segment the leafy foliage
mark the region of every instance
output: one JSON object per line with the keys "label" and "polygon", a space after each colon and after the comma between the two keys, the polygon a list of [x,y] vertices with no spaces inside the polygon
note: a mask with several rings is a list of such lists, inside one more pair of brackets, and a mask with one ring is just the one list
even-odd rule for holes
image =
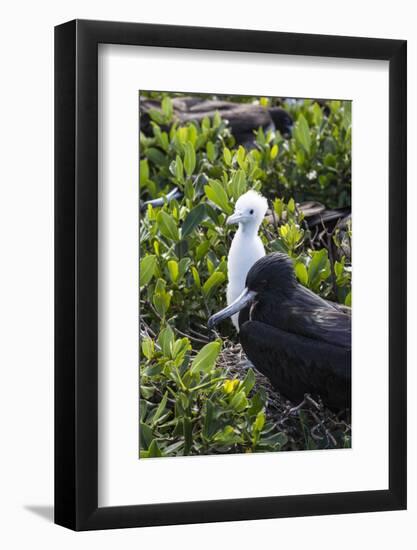
{"label": "leafy foliage", "polygon": [[141,457],[171,456],[197,454],[207,454],[231,452],[250,452],[278,450],[287,442],[287,436],[271,423],[266,422],[265,407],[265,395],[251,392],[256,381],[254,373],[250,368],[243,380],[228,378],[222,370],[215,365],[220,351],[221,341],[208,342],[197,354],[192,355],[191,344],[187,338],[175,339],[172,329],[168,325],[160,333],[156,341],[148,337],[142,338],[142,352],[145,358],[141,366],[141,390],[140,411]]}
{"label": "leafy foliage", "polygon": [[[254,373],[250,369],[243,379],[232,378],[215,363],[223,345],[221,341],[210,342],[206,326],[207,317],[225,305],[225,286],[227,282],[227,255],[235,228],[225,223],[240,195],[250,188],[259,190],[270,199],[272,219],[265,219],[260,230],[267,253],[277,250],[284,251],[293,259],[296,274],[300,283],[325,297],[350,305],[351,267],[342,251],[336,261],[329,255],[330,245],[340,247],[337,234],[331,236],[329,247],[314,248],[311,235],[295,203],[311,198],[319,199],[328,206],[347,205],[350,201],[350,103],[330,101],[323,105],[307,100],[287,106],[295,121],[293,136],[288,142],[278,133],[257,131],[255,149],[249,150],[236,145],[226,122],[217,113],[212,119],[206,118],[200,124],[192,122],[182,125],[174,122],[171,100],[165,94],[161,110],[151,111],[153,137],[140,136],[140,195],[142,207],[140,225],[140,305],[141,311],[140,422],[141,457],[248,451],[281,450],[287,442],[287,434],[266,420],[267,400],[263,391],[253,393]],[[181,197],[154,207],[144,201],[166,196],[175,186],[181,191]],[[222,334],[224,341],[237,339],[230,322]]]}
{"label": "leafy foliage", "polygon": [[318,103],[310,100],[305,100],[302,104],[288,106],[290,112],[296,121],[293,134],[294,138],[287,143],[282,142],[281,153],[276,159],[278,179],[282,188],[282,195],[288,198],[293,198],[297,201],[309,199],[314,199],[323,202],[328,207],[336,207],[349,206],[351,199],[351,101],[331,101],[327,102],[324,110]]}

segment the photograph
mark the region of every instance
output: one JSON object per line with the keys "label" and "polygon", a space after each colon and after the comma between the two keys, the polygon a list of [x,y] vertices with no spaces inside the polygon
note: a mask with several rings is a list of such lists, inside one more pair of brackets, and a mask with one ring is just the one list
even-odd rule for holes
{"label": "photograph", "polygon": [[351,177],[352,101],[337,99],[262,97],[139,90],[139,172],[139,243],[140,275],[139,458],[146,458],[288,451],[350,449],[352,442],[351,417],[351,345],[352,263]]}

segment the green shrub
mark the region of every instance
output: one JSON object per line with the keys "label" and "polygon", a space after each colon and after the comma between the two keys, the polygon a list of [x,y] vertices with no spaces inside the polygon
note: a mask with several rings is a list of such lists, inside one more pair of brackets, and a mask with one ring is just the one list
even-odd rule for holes
{"label": "green shrub", "polygon": [[317,200],[323,203],[328,207],[339,207],[350,206],[351,202],[351,101],[329,101],[326,105],[326,116],[318,103],[310,100],[304,100],[304,102],[286,106],[295,121],[292,140],[286,141],[278,139],[279,152],[272,169],[276,175],[272,175],[268,182],[268,189],[274,186],[274,179],[277,178],[279,183],[278,193],[288,199],[293,198],[297,201],[310,200]]}
{"label": "green shrub", "polygon": [[144,357],[141,368],[140,430],[141,457],[169,456],[234,452],[250,452],[278,450],[287,442],[287,437],[272,424],[266,422],[265,407],[265,395],[258,393],[251,394],[255,381],[255,374],[250,368],[243,380],[228,378],[223,370],[215,366],[221,347],[221,341],[208,342],[197,354],[192,354],[190,341],[186,338],[176,339],[168,324],[160,333],[156,341],[148,337],[142,339],[142,352]]}

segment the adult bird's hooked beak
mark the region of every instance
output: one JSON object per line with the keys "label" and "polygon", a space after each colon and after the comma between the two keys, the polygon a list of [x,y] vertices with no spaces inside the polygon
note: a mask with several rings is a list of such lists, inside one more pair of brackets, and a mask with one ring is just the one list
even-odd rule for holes
{"label": "adult bird's hooked beak", "polygon": [[257,293],[250,290],[246,287],[236,300],[228,306],[210,317],[207,324],[208,328],[211,329],[223,320],[230,317],[241,310],[245,307],[253,302],[255,298]]}

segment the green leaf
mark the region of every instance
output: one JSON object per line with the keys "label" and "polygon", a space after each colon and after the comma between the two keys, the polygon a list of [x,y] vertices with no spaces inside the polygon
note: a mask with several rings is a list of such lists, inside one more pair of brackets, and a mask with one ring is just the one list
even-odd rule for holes
{"label": "green leaf", "polygon": [[147,386],[141,385],[140,388],[140,397],[144,399],[151,399],[153,396],[155,392],[155,388],[152,386]]}
{"label": "green leaf", "polygon": [[163,150],[167,152],[169,148],[169,140],[168,136],[166,132],[161,132],[160,128],[158,126],[154,125],[153,129],[157,145]]}
{"label": "green leaf", "polygon": [[143,422],[145,420],[148,409],[148,404],[146,400],[144,399],[140,399],[139,404],[139,413],[140,421],[142,421]]}
{"label": "green leaf", "polygon": [[297,262],[295,266],[295,271],[298,281],[305,286],[307,286],[308,282],[308,274],[306,266],[301,262]]}
{"label": "green leaf", "polygon": [[209,398],[206,402],[206,412],[204,416],[204,423],[202,433],[203,437],[207,439],[211,438],[216,432],[218,428],[218,422],[215,421],[215,407],[212,401]]}
{"label": "green leaf", "polygon": [[162,235],[173,241],[179,241],[179,235],[178,228],[173,218],[167,213],[161,210],[157,216],[157,221],[158,227]]}
{"label": "green leaf", "polygon": [[149,446],[148,451],[148,458],[162,457],[164,455],[163,454],[160,449],[156,440],[154,439]]}
{"label": "green leaf", "polygon": [[226,276],[227,274],[227,263],[226,259],[222,259],[218,265],[217,267],[217,271],[224,273]]}
{"label": "green leaf", "polygon": [[210,293],[208,292],[213,292],[217,287],[225,281],[226,277],[224,273],[218,271],[214,271],[210,276],[204,284],[203,287],[203,291],[206,296]]}
{"label": "green leaf", "polygon": [[302,167],[305,161],[305,154],[303,150],[301,149],[297,149],[295,160],[298,166]]}
{"label": "green leaf", "polygon": [[328,167],[335,167],[337,162],[336,156],[330,153],[327,153],[324,158],[323,161],[324,165]]}
{"label": "green leaf", "polygon": [[330,179],[328,175],[324,175],[322,173],[319,177],[319,183],[322,188],[323,188],[327,187],[330,182],[331,178]]}
{"label": "green leaf", "polygon": [[308,123],[304,116],[301,114],[298,118],[295,128],[294,132],[294,136],[296,140],[296,142],[302,146],[308,155],[310,153],[311,145],[311,139],[309,127]]}
{"label": "green leaf", "polygon": [[191,372],[200,372],[207,373],[211,371],[215,364],[217,358],[220,352],[221,344],[220,342],[216,341],[205,345],[198,353],[194,359],[191,366]]}
{"label": "green leaf", "polygon": [[270,242],[270,246],[273,251],[276,251],[286,253],[288,252],[286,247],[281,239],[276,239]]}
{"label": "green leaf", "polygon": [[187,240],[182,239],[175,244],[174,251],[177,257],[179,258],[183,258],[189,251],[189,246]]}
{"label": "green leaf", "polygon": [[246,175],[244,171],[240,169],[235,172],[233,176],[230,184],[230,188],[232,196],[236,201],[246,190]]}
{"label": "green leaf", "polygon": [[179,272],[178,262],[175,260],[169,260],[167,264],[171,280],[174,283],[178,280]]}
{"label": "green leaf", "polygon": [[215,271],[215,267],[210,257],[207,257],[206,259],[206,263],[208,271],[210,275]]}
{"label": "green leaf", "polygon": [[160,316],[164,318],[166,313],[168,310],[170,305],[172,294],[164,289],[160,290],[155,290],[152,300],[155,308]]}
{"label": "green leaf", "polygon": [[232,445],[242,443],[242,440],[241,436],[237,434],[232,426],[228,425],[220,432],[216,433],[214,440],[221,445]]}
{"label": "green leaf", "polygon": [[206,206],[203,203],[198,205],[194,208],[188,213],[182,226],[182,238],[185,238],[192,233],[192,232],[207,216]]}
{"label": "green leaf", "polygon": [[214,162],[214,161],[216,157],[216,151],[213,142],[209,141],[208,141],[206,145],[206,149],[207,157],[210,162]]}
{"label": "green leaf", "polygon": [[323,272],[326,270],[328,262],[328,256],[326,248],[321,250],[312,252],[312,257],[308,267],[308,277],[310,285],[314,288],[320,283],[322,271]]}
{"label": "green leaf", "polygon": [[166,163],[167,158],[159,149],[153,148],[148,148],[145,153],[146,156],[151,162],[159,167],[165,165]]}
{"label": "green leaf", "polygon": [[180,143],[183,144],[188,140],[188,128],[184,126],[183,127],[179,127],[177,130],[177,137]]}
{"label": "green leaf", "polygon": [[223,150],[223,157],[225,162],[227,166],[231,166],[232,160],[232,155],[230,151],[226,146]]}
{"label": "green leaf", "polygon": [[313,119],[314,123],[316,126],[320,126],[322,121],[323,117],[322,111],[318,103],[315,102],[313,105],[312,109],[313,115]]}
{"label": "green leaf", "polygon": [[275,143],[271,149],[270,154],[271,161],[272,160],[273,160],[277,157],[279,150],[277,143],[276,145]]}
{"label": "green leaf", "polygon": [[335,261],[334,266],[334,270],[337,277],[341,277],[343,273],[344,269],[345,259],[345,257],[343,257],[341,262],[337,261]]}
{"label": "green leaf", "polygon": [[173,331],[168,324],[164,329],[162,329],[158,337],[158,343],[161,348],[163,353],[165,357],[171,357],[172,348],[174,343],[174,335]]}
{"label": "green leaf", "polygon": [[173,107],[172,100],[167,96],[165,97],[164,97],[161,103],[161,105],[162,111],[168,121],[170,121],[172,117],[173,113]]}
{"label": "green leaf", "polygon": [[259,411],[261,411],[265,404],[265,397],[259,392],[258,392],[251,398],[250,402],[250,406],[248,410],[249,415],[253,415],[258,414]]}
{"label": "green leaf", "polygon": [[241,388],[245,393],[247,396],[254,386],[256,381],[254,373],[254,371],[250,368],[247,373],[243,382],[242,383]]}
{"label": "green leaf", "polygon": [[258,131],[256,133],[256,140],[259,145],[264,146],[266,145],[265,135],[264,131],[262,127],[259,127]]}
{"label": "green leaf", "polygon": [[190,177],[186,179],[184,186],[184,194],[187,199],[192,202],[194,201],[195,195],[195,186],[193,181]]}
{"label": "green leaf", "polygon": [[141,345],[142,351],[145,357],[149,360],[153,357],[154,351],[154,343],[152,339],[148,337],[146,337],[142,339]]}
{"label": "green leaf", "polygon": [[153,433],[151,428],[146,424],[141,422],[139,426],[140,445],[141,449],[143,449],[147,450],[152,441],[153,437]]}
{"label": "green leaf", "polygon": [[184,174],[183,165],[181,158],[178,154],[176,157],[175,164],[174,169],[175,167],[175,174],[176,178],[179,182],[183,182],[184,178]]}
{"label": "green leaf", "polygon": [[157,109],[150,109],[148,112],[149,115],[152,120],[153,121],[158,124],[161,125],[165,122],[163,113]]}
{"label": "green leaf", "polygon": [[240,145],[238,149],[236,157],[237,157],[237,161],[240,168],[244,170],[247,168],[247,162],[245,161],[246,157],[246,152],[243,146]]}
{"label": "green leaf", "polygon": [[193,152],[194,152],[197,139],[197,134],[198,136],[196,125],[195,127],[194,123],[190,123],[188,127],[187,128],[187,135],[188,141],[193,147]]}
{"label": "green leaf", "polygon": [[303,234],[303,230],[298,227],[294,222],[290,221],[290,222],[286,224],[279,227],[279,234],[288,248],[288,251],[292,253],[302,242]]}
{"label": "green leaf", "polygon": [[233,395],[233,396],[230,402],[230,406],[237,412],[241,412],[246,408],[248,407],[249,402],[246,396],[244,391],[240,391]]}
{"label": "green leaf", "polygon": [[329,102],[329,105],[332,112],[336,114],[340,109],[341,107],[341,101],[339,100],[333,100]]}
{"label": "green leaf", "polygon": [[215,111],[215,113],[213,117],[213,121],[212,125],[213,129],[215,129],[219,127],[221,123],[221,117],[218,111]]}
{"label": "green leaf", "polygon": [[202,121],[201,124],[202,129],[206,131],[210,129],[210,120],[208,116],[205,116]]}
{"label": "green leaf", "polygon": [[210,180],[208,186],[207,184],[204,188],[207,198],[219,207],[226,213],[230,215],[233,211],[231,206],[226,192],[224,188],[220,182],[216,180]]}
{"label": "green leaf", "polygon": [[164,412],[166,407],[168,396],[168,392],[165,392],[165,393],[154,414],[152,418],[152,427],[154,427]]}
{"label": "green leaf", "polygon": [[208,251],[210,247],[210,242],[209,240],[205,240],[197,246],[196,253],[196,258],[198,261],[202,259],[205,256]]}
{"label": "green leaf", "polygon": [[162,363],[154,362],[154,363],[148,366],[144,369],[143,370],[143,374],[148,377],[152,377],[160,375],[163,370],[164,366]]}
{"label": "green leaf", "polygon": [[184,146],[185,150],[184,159],[184,167],[186,172],[189,177],[193,174],[196,164],[196,159],[195,150],[193,144],[189,141],[190,142],[186,142]]}
{"label": "green leaf", "polygon": [[182,258],[179,263],[179,277],[177,278],[181,279],[184,276],[191,264],[191,259],[187,257],[183,258]]}
{"label": "green leaf", "polygon": [[172,355],[173,359],[182,359],[185,355],[185,353],[191,349],[191,346],[189,341],[188,338],[183,338],[175,341],[171,351],[172,351]]}
{"label": "green leaf", "polygon": [[258,432],[261,432],[265,424],[266,417],[264,411],[260,411],[257,415],[255,420],[253,424],[253,429]]}
{"label": "green leaf", "polygon": [[198,271],[197,270],[193,265],[191,269],[191,270],[194,282],[197,288],[200,289],[201,287],[201,283]]}
{"label": "green leaf", "polygon": [[275,212],[280,220],[282,219],[284,207],[284,203],[282,199],[278,198],[277,197],[274,201],[273,206]]}
{"label": "green leaf", "polygon": [[349,292],[346,297],[345,300],[345,305],[349,307],[351,307],[352,303],[352,296],[351,292]]}
{"label": "green leaf", "polygon": [[144,159],[140,161],[140,168],[139,172],[140,180],[140,185],[144,187],[147,183],[149,179],[149,167],[147,159]]}
{"label": "green leaf", "polygon": [[140,268],[139,272],[140,276],[140,285],[141,287],[146,285],[150,282],[156,271],[157,263],[157,259],[155,255],[148,255],[141,259],[140,264]]}

